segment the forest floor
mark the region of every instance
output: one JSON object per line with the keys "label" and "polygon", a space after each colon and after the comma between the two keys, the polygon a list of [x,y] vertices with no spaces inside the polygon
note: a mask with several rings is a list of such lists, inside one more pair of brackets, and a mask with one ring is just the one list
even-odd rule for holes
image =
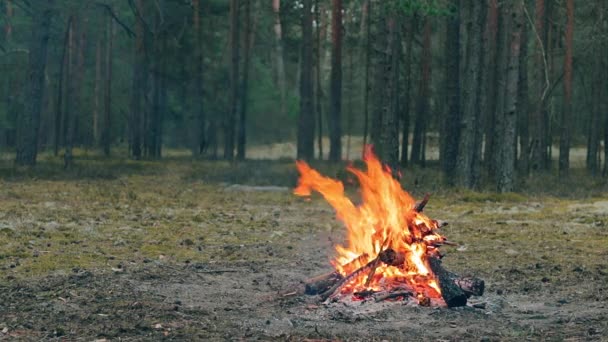
{"label": "forest floor", "polygon": [[[607,340],[608,334],[608,200],[605,181],[562,183],[545,176],[528,182],[532,193],[504,194],[444,189],[432,170],[414,170],[406,172],[404,183],[416,198],[430,191],[433,195],[425,211],[430,217],[450,221],[441,233],[461,245],[445,248],[444,267],[459,274],[474,274],[486,280],[486,294],[473,300],[486,308],[427,308],[392,302],[371,310],[336,305],[324,306],[313,297],[285,294],[302,287],[303,280],[329,271],[335,244],[343,242],[345,231],[328,204],[317,195],[309,202],[290,194],[297,176],[291,162],[250,162],[233,166],[220,162],[188,162],[180,159],[160,162],[101,161],[80,159],[72,171],[62,172],[58,161],[43,161],[36,171],[17,172],[9,168],[0,170],[0,339],[43,340],[241,340],[469,340]],[[346,179],[345,173],[329,166],[318,165],[331,175]],[[350,185],[347,190],[355,196],[357,190]]]}

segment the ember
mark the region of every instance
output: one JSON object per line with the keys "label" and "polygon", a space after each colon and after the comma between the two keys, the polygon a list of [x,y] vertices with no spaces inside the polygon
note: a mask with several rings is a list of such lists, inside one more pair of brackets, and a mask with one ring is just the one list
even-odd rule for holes
{"label": "ember", "polygon": [[346,295],[352,295],[358,299],[369,297],[379,300],[410,297],[416,298],[421,305],[427,305],[431,300],[443,302],[449,306],[463,306],[470,295],[482,295],[484,282],[474,277],[462,278],[441,267],[439,246],[450,243],[437,230],[446,223],[431,219],[422,213],[428,199],[428,195],[418,203],[409,195],[391,175],[391,170],[380,162],[368,145],[363,158],[368,170],[362,171],[351,166],[346,169],[356,176],[360,184],[361,204],[356,206],[344,193],[343,184],[339,181],[323,176],[303,161],[296,162],[300,177],[298,185],[294,192],[297,196],[309,196],[312,191],[317,191],[335,208],[338,218],[346,225],[348,236],[348,246],[336,246],[337,256],[332,262],[336,271],[330,274],[314,278],[307,283],[307,294],[320,294],[322,299],[336,300]]}

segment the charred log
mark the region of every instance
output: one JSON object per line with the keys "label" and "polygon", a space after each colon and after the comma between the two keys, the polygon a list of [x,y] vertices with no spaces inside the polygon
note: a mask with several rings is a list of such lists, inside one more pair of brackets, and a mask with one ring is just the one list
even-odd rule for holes
{"label": "charred log", "polygon": [[455,284],[463,290],[468,298],[472,295],[477,296],[482,296],[484,292],[485,284],[484,280],[474,277],[470,276],[460,277],[452,273],[454,277],[453,280]]}
{"label": "charred log", "polygon": [[378,258],[384,263],[391,266],[400,266],[404,264],[405,260],[405,255],[394,250],[390,248],[387,249],[379,253]]}
{"label": "charred log", "polygon": [[314,295],[322,293],[328,290],[339,281],[344,278],[343,276],[336,271],[328,273],[310,279],[306,281],[305,286],[305,294],[310,295]]}
{"label": "charred log", "polygon": [[453,273],[446,271],[441,265],[441,261],[437,258],[429,258],[429,264],[438,281],[442,296],[447,306],[452,307],[465,306],[467,302],[467,295],[454,281],[452,277]]}
{"label": "charred log", "polygon": [[427,193],[423,199],[415,204],[414,209],[414,211],[419,212],[419,213],[423,211],[424,208],[428,202],[430,197],[430,194]]}

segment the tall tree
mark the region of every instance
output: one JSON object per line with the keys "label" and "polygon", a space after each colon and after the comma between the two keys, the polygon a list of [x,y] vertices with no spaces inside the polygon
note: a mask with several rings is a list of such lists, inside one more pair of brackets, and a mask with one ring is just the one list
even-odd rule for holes
{"label": "tall tree", "polygon": [[467,40],[466,47],[463,85],[461,126],[456,171],[457,184],[468,188],[472,188],[478,185],[479,179],[479,167],[480,159],[479,152],[480,148],[479,113],[479,106],[478,97],[480,86],[481,47],[484,17],[482,10],[482,2],[474,0],[467,0],[468,15],[465,23]]}
{"label": "tall tree", "polygon": [[254,33],[252,25],[251,0],[245,2],[245,18],[244,23],[245,29],[243,43],[244,54],[243,57],[243,75],[241,85],[241,103],[239,115],[237,138],[237,159],[244,160],[246,152],[246,122],[248,105],[249,73],[251,58],[251,51]]}
{"label": "tall tree", "polygon": [[564,66],[564,81],[563,79],[564,91],[563,104],[561,121],[560,138],[559,171],[560,175],[566,175],[568,172],[570,159],[569,156],[570,151],[571,131],[572,99],[572,71],[573,49],[574,14],[574,0],[566,0],[566,16],[567,18],[564,43],[565,47]]}
{"label": "tall tree", "polygon": [[329,160],[335,162],[341,160],[341,138],[342,134],[341,123],[342,85],[342,0],[332,0],[332,45],[331,68],[330,103],[329,131],[330,129],[330,149]]}
{"label": "tall tree", "polygon": [[529,35],[527,21],[522,17],[521,24],[521,39],[519,59],[519,75],[517,99],[517,134],[519,137],[519,147],[520,155],[518,161],[518,168],[521,173],[525,175],[529,174],[529,150],[530,140],[529,123],[530,119],[529,114],[529,104],[528,95],[529,91],[528,82],[528,37]]}
{"label": "tall tree", "polygon": [[500,135],[502,140],[499,146],[499,151],[498,180],[497,187],[499,192],[510,192],[514,190],[515,184],[515,174],[516,146],[515,142],[516,132],[519,68],[521,44],[521,38],[523,22],[523,0],[516,0],[512,3],[503,7],[503,16],[504,20],[508,20],[509,33],[508,44],[508,53],[506,76],[505,99],[502,111],[502,123],[501,128],[503,131]]}
{"label": "tall tree", "polygon": [[381,21],[381,29],[380,34],[385,37],[381,41],[385,46],[383,55],[379,61],[377,71],[380,75],[381,83],[374,85],[378,88],[381,99],[381,104],[379,109],[381,113],[381,121],[379,142],[376,148],[379,156],[395,173],[398,169],[399,163],[399,114],[397,106],[398,92],[398,80],[399,70],[398,66],[400,42],[399,35],[397,30],[399,26],[397,17],[386,4],[382,9],[386,21]]}
{"label": "tall tree", "polygon": [[84,61],[85,39],[85,31],[84,26],[85,22],[81,13],[75,13],[69,39],[68,50],[67,87],[69,95],[66,97],[65,126],[66,129],[65,136],[64,168],[70,168],[73,162],[73,150],[77,136],[78,125],[81,118],[82,102],[82,94],[83,96],[82,86],[84,79]]}
{"label": "tall tree", "polygon": [[404,64],[404,84],[404,88],[401,92],[402,96],[402,102],[399,109],[401,112],[401,133],[402,137],[401,150],[401,166],[406,167],[408,160],[409,132],[411,99],[412,79],[412,71],[414,43],[414,38],[417,25],[417,16],[414,14],[409,17],[406,27],[405,49]]}
{"label": "tall tree", "polygon": [[298,119],[297,146],[297,157],[300,159],[310,160],[314,158],[314,130],[315,126],[313,100],[313,90],[312,73],[313,69],[312,54],[312,0],[304,0],[302,11],[302,33],[300,89],[300,111]]}
{"label": "tall tree", "polygon": [[[366,0],[362,5],[362,27],[365,26],[365,32],[361,29],[361,37],[366,37],[361,41],[365,42],[362,45],[362,49],[364,57],[364,77],[363,92],[364,96],[363,103],[363,118],[364,122],[363,137],[363,146],[367,145],[368,141],[369,109],[369,102],[370,84],[369,80],[370,66],[370,56],[371,42],[370,38],[371,28],[371,0]],[[365,147],[362,152],[364,155]]]}
{"label": "tall tree", "polygon": [[450,184],[454,182],[458,150],[460,130],[460,32],[460,13],[459,0],[452,0],[450,4],[453,11],[449,17],[446,27],[446,37],[445,54],[446,58],[445,85],[447,97],[447,101],[445,117],[442,121],[442,147],[440,151],[440,157],[443,170],[446,176],[446,180]]}
{"label": "tall tree", "polygon": [[28,101],[26,101],[23,115],[19,116],[17,124],[16,159],[16,164],[24,166],[35,166],[38,149],[38,132],[40,124],[40,115],[42,107],[44,84],[44,76],[47,59],[48,40],[49,40],[52,15],[54,0],[47,0],[40,3],[41,7],[33,8],[33,15],[34,25],[30,42],[28,67],[29,65],[29,73],[27,87],[27,93]]}
{"label": "tall tree", "polygon": [[431,64],[432,60],[431,55],[431,26],[430,19],[427,15],[424,20],[424,24],[420,62],[420,81],[416,104],[416,109],[415,124],[412,143],[411,159],[411,163],[425,166],[425,161],[426,128],[428,117],[430,114],[430,95],[431,73]]}
{"label": "tall tree", "polygon": [[321,5],[319,0],[315,0],[315,22],[317,23],[316,28],[315,61],[315,108],[317,119],[317,124],[318,130],[317,137],[318,155],[319,159],[323,159],[324,152],[323,145],[323,113],[322,104],[323,94],[321,74],[322,58],[322,44],[321,37],[325,35],[320,32],[324,31],[324,22],[326,21],[321,19],[320,15],[323,11],[320,7]]}
{"label": "tall tree", "polygon": [[281,19],[281,0],[272,0],[272,4],[274,15],[275,52],[277,83],[280,94],[280,103],[281,113],[286,113],[287,109],[287,87],[285,71],[285,65],[283,53],[283,37]]}
{"label": "tall tree", "polygon": [[201,23],[201,11],[200,0],[193,0],[192,5],[193,11],[192,15],[194,32],[193,36],[194,40],[194,68],[195,90],[196,96],[193,104],[195,117],[191,129],[191,151],[193,156],[197,156],[205,151],[207,142],[206,131],[206,117],[203,86],[204,86],[204,68],[203,41]]}
{"label": "tall tree", "polygon": [[110,155],[112,118],[112,111],[111,107],[112,103],[112,83],[113,61],[113,19],[109,13],[106,17],[105,44],[106,42],[105,51],[105,63],[104,86],[104,112],[101,131],[101,143],[103,150],[103,152],[106,157]]}
{"label": "tall tree", "polygon": [[[587,160],[587,169],[593,176],[597,175],[601,167],[600,146],[602,119],[602,113],[605,108],[606,84],[605,76],[606,72],[595,72],[591,77],[593,81],[592,102],[592,118],[590,126]],[[597,19],[595,29],[596,36],[601,37],[606,31],[605,13],[604,15],[605,5],[601,2],[597,2],[595,8]],[[595,53],[593,65],[595,70],[602,70],[606,56],[605,50],[606,44],[605,40],[597,43],[593,49]],[[608,157],[608,148],[604,148],[606,155]],[[608,137],[608,131],[603,133]],[[606,158],[603,164],[606,165]],[[604,140],[605,144],[608,140]],[[608,126],[608,119],[606,123]]]}
{"label": "tall tree", "polygon": [[136,0],[134,8],[136,20],[135,25],[136,42],[134,48],[134,55],[132,84],[131,105],[128,124],[129,130],[129,142],[130,156],[134,159],[139,160],[142,156],[143,128],[144,97],[145,89],[147,89],[145,73],[146,53],[145,41],[146,29],[142,13],[143,9],[143,0]]}
{"label": "tall tree", "polygon": [[232,160],[234,157],[235,131],[236,118],[238,110],[239,92],[239,62],[240,58],[239,43],[239,32],[240,28],[239,11],[239,4],[238,0],[230,0],[230,43],[231,47],[230,52],[231,59],[230,70],[230,111],[227,118],[224,123],[224,159]]}
{"label": "tall tree", "polygon": [[535,52],[533,74],[533,89],[534,93],[533,110],[530,120],[530,133],[531,137],[530,146],[530,169],[533,171],[540,170],[544,170],[548,168],[547,159],[548,159],[546,146],[548,145],[547,138],[548,124],[546,118],[546,98],[549,86],[548,81],[548,66],[546,11],[545,0],[535,0],[535,21],[534,30]]}
{"label": "tall tree", "polygon": [[493,160],[496,151],[495,146],[496,139],[495,128],[496,98],[496,74],[497,70],[496,59],[496,45],[498,25],[498,0],[488,0],[483,41],[483,60],[481,78],[482,88],[480,94],[480,109],[483,121],[483,127],[485,134],[484,162],[487,173],[491,176],[495,175],[495,164]]}

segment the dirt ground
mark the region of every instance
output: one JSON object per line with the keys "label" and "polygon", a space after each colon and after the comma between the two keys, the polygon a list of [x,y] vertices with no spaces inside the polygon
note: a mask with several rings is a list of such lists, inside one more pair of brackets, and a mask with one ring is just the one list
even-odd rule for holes
{"label": "dirt ground", "polygon": [[[486,280],[486,294],[471,301],[481,308],[419,307],[402,302],[323,305],[314,297],[290,293],[302,288],[304,279],[329,271],[334,244],[343,242],[345,232],[330,208],[318,195],[307,201],[292,195],[289,187],[221,184],[192,175],[205,166],[184,165],[156,170],[152,163],[143,170],[74,180],[51,177],[0,180],[0,340],[65,340],[74,341],[109,340],[341,340],[345,341],[458,340],[502,341],[541,340],[608,340],[608,201],[605,196],[566,199],[543,195],[473,193],[453,190],[435,192],[425,211],[430,217],[450,222],[441,232],[460,246],[444,248],[444,266],[455,273],[475,275]],[[417,188],[413,195],[419,197],[428,189]]]}

